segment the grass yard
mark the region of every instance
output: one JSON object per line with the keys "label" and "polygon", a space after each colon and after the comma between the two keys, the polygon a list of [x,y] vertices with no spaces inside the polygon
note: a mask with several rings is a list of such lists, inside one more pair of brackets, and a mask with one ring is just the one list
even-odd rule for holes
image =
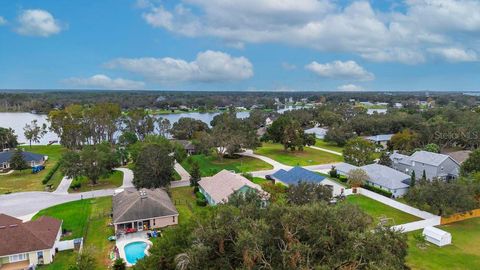
{"label": "grass yard", "polygon": [[192,187],[179,187],[170,189],[171,197],[172,201],[177,209],[179,216],[179,223],[183,223],[188,221],[196,214],[198,214],[204,211],[208,211],[208,206],[204,207],[198,206],[196,203],[196,198]]}
{"label": "grass yard", "polygon": [[242,173],[247,172],[273,169],[273,166],[261,160],[255,158],[242,156],[238,156],[238,158],[224,158],[222,161],[215,156],[193,155],[184,160],[181,164],[186,170],[190,172],[194,160],[199,163],[199,164],[202,177],[214,175],[224,169],[228,170],[232,170],[238,173]]}
{"label": "grass yard", "polygon": [[379,218],[383,216],[389,218],[393,218],[394,224],[390,225],[397,225],[411,222],[420,220],[420,218],[414,216],[391,207],[374,200],[362,195],[352,195],[346,197],[346,202],[351,203],[357,205],[361,209],[367,214],[371,216],[374,220],[375,225],[379,222]]}
{"label": "grass yard", "polygon": [[49,157],[46,163],[46,169],[36,174],[32,174],[31,169],[27,169],[22,171],[14,171],[13,173],[6,175],[0,175],[0,194],[15,192],[26,191],[42,191],[46,188],[42,183],[43,179],[50,169],[60,160],[61,156],[66,150],[62,146],[58,145],[52,145],[48,146],[42,145],[36,145],[31,147],[27,146],[20,146],[26,151],[41,154]]}
{"label": "grass yard", "polygon": [[440,229],[450,232],[452,235],[452,245],[441,247],[441,248],[429,243],[427,247],[422,249],[417,246],[417,241],[413,238],[414,234],[418,234],[422,231],[416,231],[408,234],[408,240],[409,248],[408,250],[407,263],[412,269],[421,270],[431,270],[450,269],[454,270],[467,269],[480,269],[480,218],[475,218],[451,224],[441,226]]}
{"label": "grass yard", "polygon": [[58,253],[55,255],[54,262],[51,264],[37,267],[39,268],[37,269],[46,270],[61,270],[68,269],[70,266],[75,264],[76,256],[77,256],[77,252],[73,251],[63,251]]}
{"label": "grass yard", "polygon": [[[72,239],[80,237],[84,237],[84,243],[85,247],[93,249],[93,253],[96,259],[98,265],[97,269],[106,269],[110,265],[109,254],[115,243],[107,241],[108,237],[114,234],[113,227],[107,226],[111,222],[110,215],[112,204],[112,197],[101,197],[101,198],[81,200],[58,205],[43,210],[36,214],[34,219],[44,215],[54,217],[63,220],[63,228],[71,232],[71,234],[63,239]],[[68,266],[75,262],[76,252],[68,251],[58,253],[55,259],[54,263],[41,269],[68,269]]]}
{"label": "grass yard", "polygon": [[[94,190],[107,189],[119,187],[123,184],[123,172],[114,170],[107,178],[100,179],[97,183],[96,185],[92,186],[87,178],[83,177],[77,180],[81,182],[81,186],[78,190],[74,190],[70,187],[69,192],[82,192]],[[73,183],[72,184],[76,181],[75,180],[71,182]]]}
{"label": "grass yard", "polygon": [[343,152],[344,147],[337,146],[335,143],[327,142],[321,139],[316,139],[315,147],[316,146],[322,148],[329,149],[327,150],[335,151],[341,153]]}
{"label": "grass yard", "polygon": [[285,151],[281,144],[263,143],[262,147],[255,150],[255,154],[263,155],[271,158],[277,161],[286,165],[293,166],[304,166],[330,163],[339,162],[343,161],[343,157],[338,155],[333,154],[323,151],[316,150],[311,148],[305,147],[303,151]]}

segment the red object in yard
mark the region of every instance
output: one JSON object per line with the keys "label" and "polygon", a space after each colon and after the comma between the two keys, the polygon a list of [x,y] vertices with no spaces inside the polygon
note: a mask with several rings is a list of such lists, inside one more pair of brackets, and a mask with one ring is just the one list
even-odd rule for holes
{"label": "red object in yard", "polygon": [[133,228],[127,228],[125,232],[125,233],[129,234],[127,233],[132,233],[137,232],[137,229]]}

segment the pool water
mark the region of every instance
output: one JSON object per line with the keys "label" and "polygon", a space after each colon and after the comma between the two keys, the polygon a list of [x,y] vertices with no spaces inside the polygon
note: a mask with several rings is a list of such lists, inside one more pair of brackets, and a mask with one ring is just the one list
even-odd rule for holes
{"label": "pool water", "polygon": [[133,265],[134,264],[140,259],[144,257],[146,255],[145,252],[148,243],[139,241],[140,242],[134,242],[127,244],[124,248],[127,262]]}

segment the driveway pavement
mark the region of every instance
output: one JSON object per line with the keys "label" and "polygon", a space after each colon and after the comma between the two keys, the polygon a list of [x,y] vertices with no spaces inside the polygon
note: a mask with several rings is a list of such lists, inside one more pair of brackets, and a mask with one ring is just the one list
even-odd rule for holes
{"label": "driveway pavement", "polygon": [[[16,217],[28,217],[41,210],[52,206],[76,200],[108,196],[113,196],[115,189],[98,190],[80,193],[68,193],[68,188],[72,180],[64,177],[58,188],[53,192],[22,192],[3,195],[0,195],[0,212]],[[123,185],[119,188],[124,188],[133,187],[133,173],[130,169],[124,168],[115,169],[123,172]]]}
{"label": "driveway pavement", "polygon": [[189,181],[190,177],[190,176],[189,172],[184,169],[184,168],[180,163],[176,162],[175,163],[174,168],[176,172],[180,175],[181,179],[181,181]]}

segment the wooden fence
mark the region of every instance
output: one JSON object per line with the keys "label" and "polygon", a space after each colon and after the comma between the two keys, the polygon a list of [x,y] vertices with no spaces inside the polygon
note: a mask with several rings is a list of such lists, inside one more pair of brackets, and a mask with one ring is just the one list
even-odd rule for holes
{"label": "wooden fence", "polygon": [[480,217],[480,209],[475,209],[473,210],[461,213],[454,214],[448,217],[442,217],[441,220],[441,225],[448,224],[464,220],[477,217]]}

